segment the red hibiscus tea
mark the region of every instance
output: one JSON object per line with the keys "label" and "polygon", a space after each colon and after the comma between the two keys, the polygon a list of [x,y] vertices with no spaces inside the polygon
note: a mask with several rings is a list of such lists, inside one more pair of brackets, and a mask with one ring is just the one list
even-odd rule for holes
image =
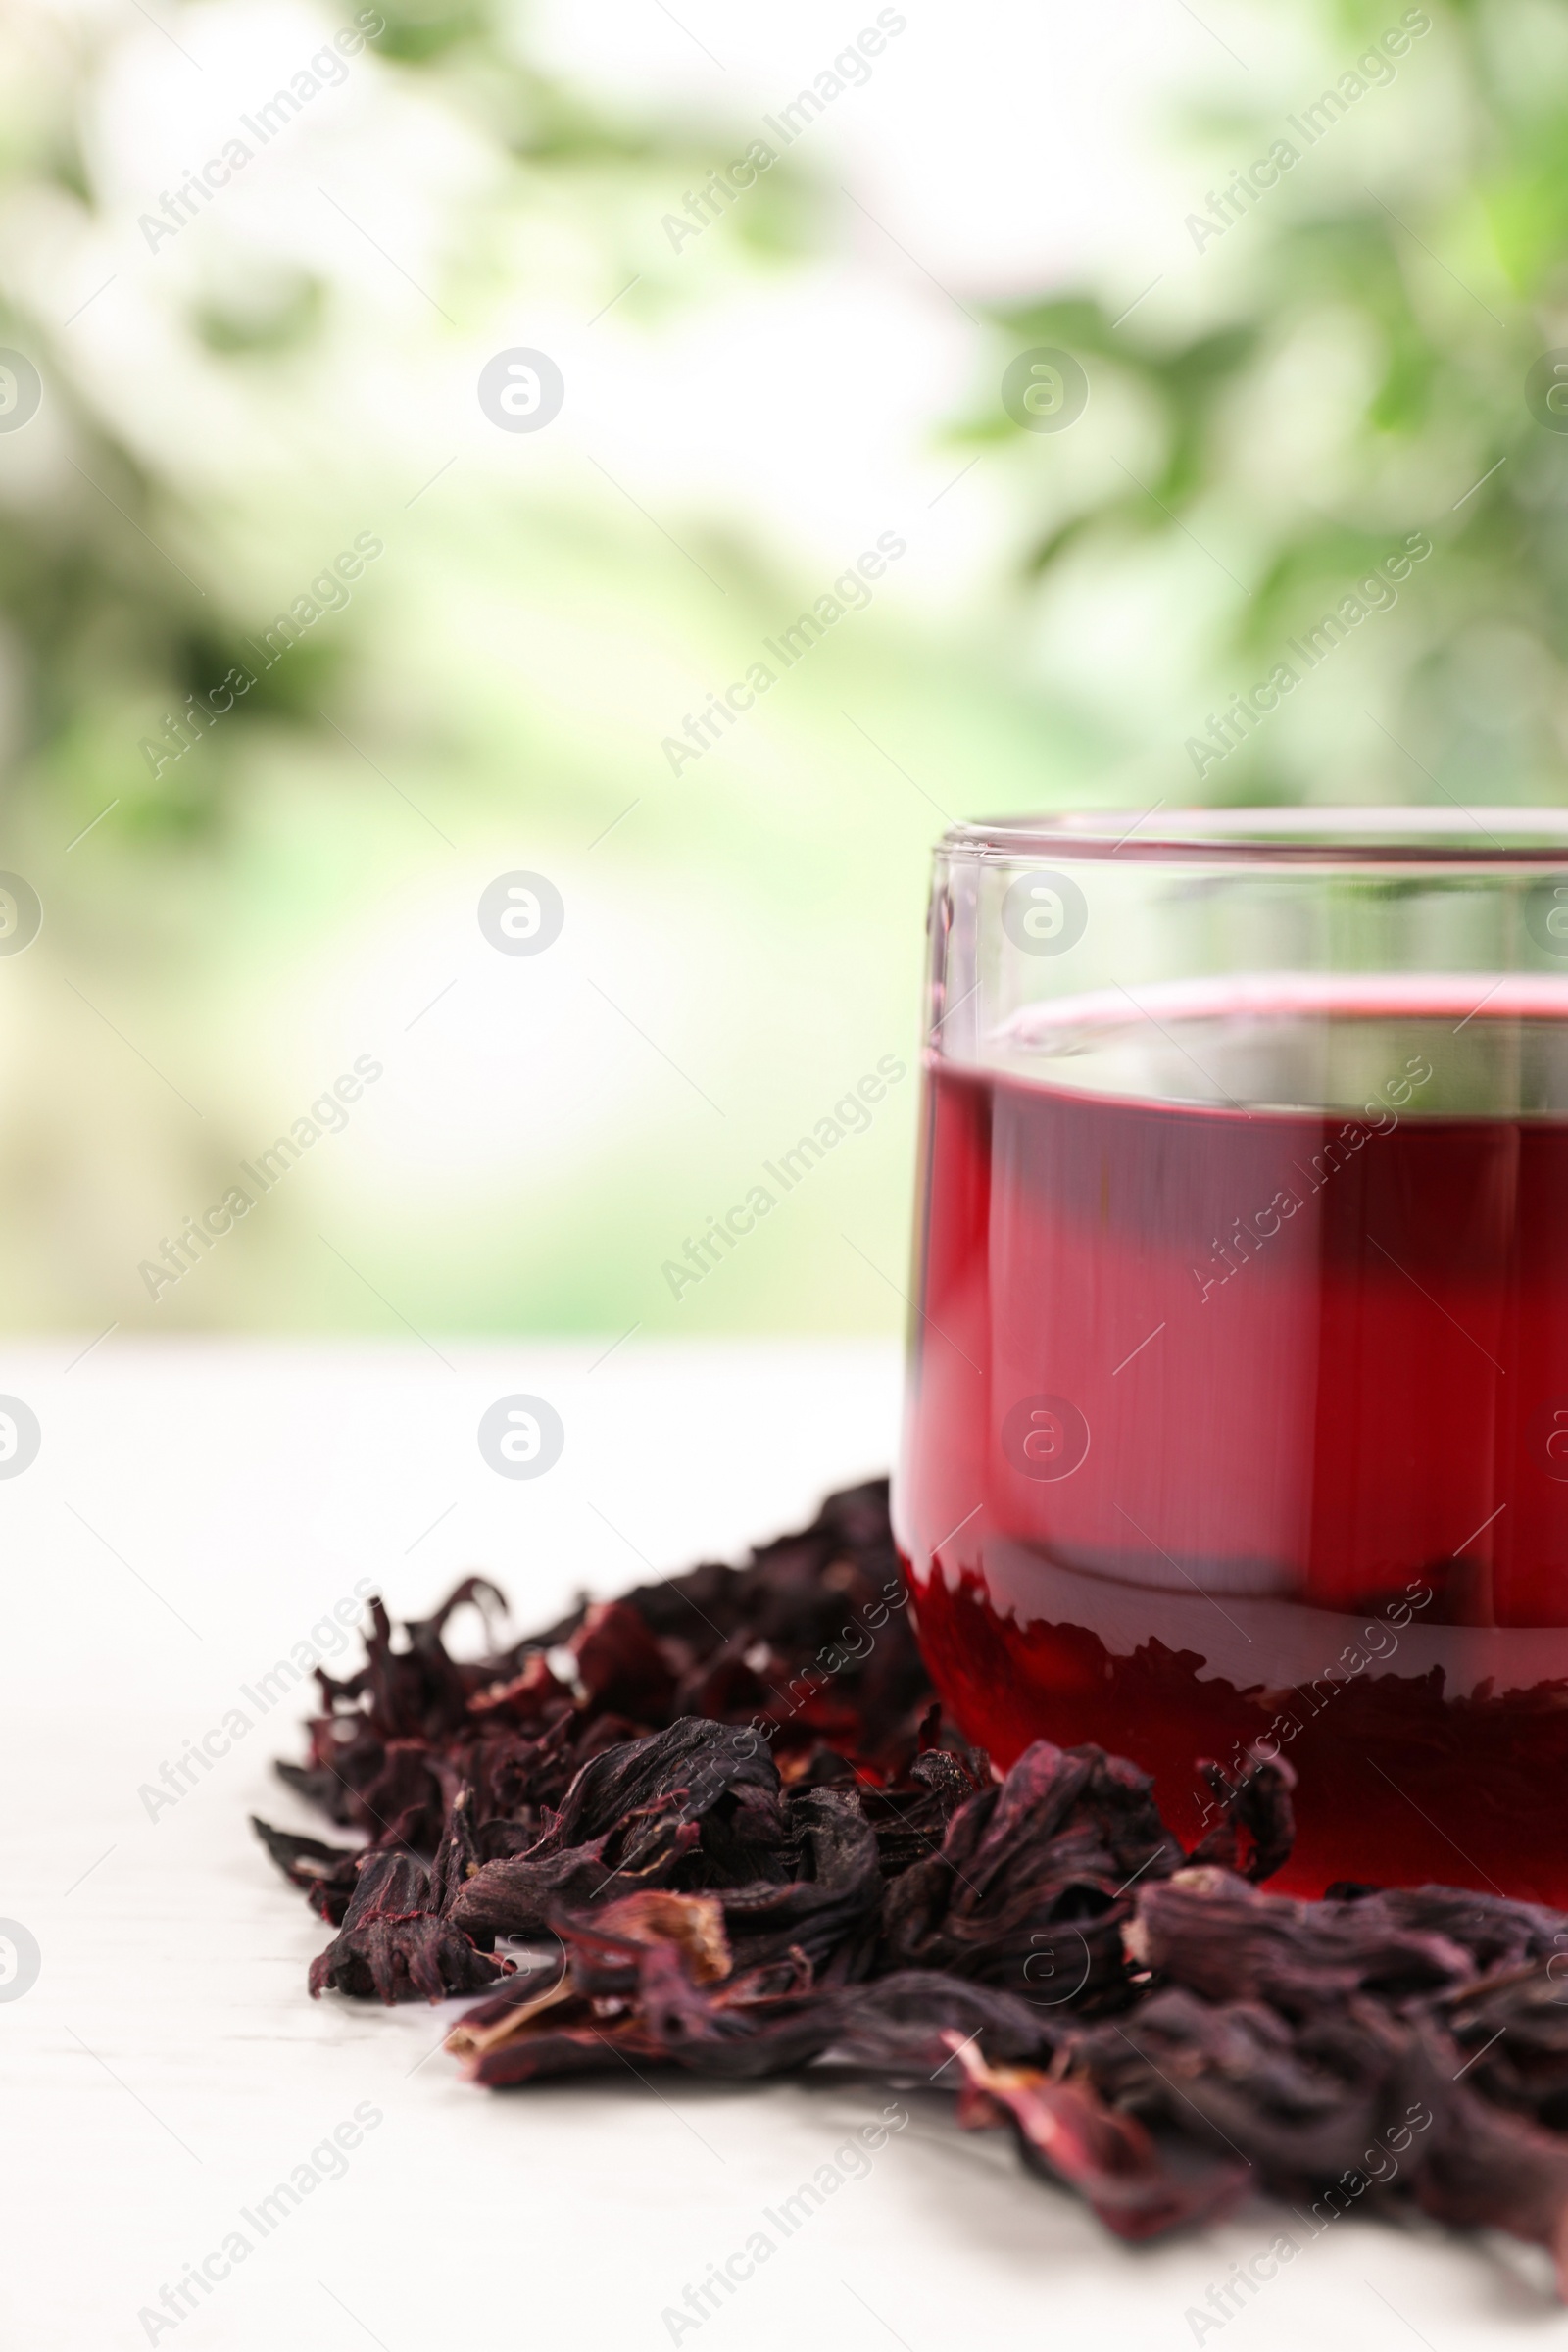
{"label": "red hibiscus tea", "polygon": [[[1225,974],[1038,996],[992,1019],[1000,989],[988,980],[961,1053],[941,1030],[928,1061],[907,1425],[896,1516],[928,1666],[957,1719],[1005,1765],[1034,1738],[1097,1742],[1151,1769],[1165,1816],[1194,1842],[1216,1810],[1197,1759],[1235,1769],[1250,1748],[1286,1756],[1298,1773],[1298,1845],[1281,1886],[1439,1881],[1568,1901],[1568,1004],[1560,977],[1493,973]],[[1046,938],[1072,929],[1074,889],[1044,890]]]}

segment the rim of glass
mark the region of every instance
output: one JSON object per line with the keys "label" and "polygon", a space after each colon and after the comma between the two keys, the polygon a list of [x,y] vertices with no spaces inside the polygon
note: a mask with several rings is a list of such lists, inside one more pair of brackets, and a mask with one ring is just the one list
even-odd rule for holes
{"label": "rim of glass", "polygon": [[1556,865],[1568,860],[1568,808],[1533,807],[1465,808],[1456,804],[1450,811],[1427,805],[1158,808],[1151,810],[1066,810],[953,824],[943,836],[941,848],[950,858],[1005,860],[1041,856],[1072,859],[1118,858],[1129,861],[1324,863],[1368,866],[1419,863],[1446,866]]}

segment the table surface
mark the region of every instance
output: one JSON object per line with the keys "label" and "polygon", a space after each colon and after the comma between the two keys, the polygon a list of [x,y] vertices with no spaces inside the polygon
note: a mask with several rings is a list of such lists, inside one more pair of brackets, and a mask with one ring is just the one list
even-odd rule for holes
{"label": "table surface", "polygon": [[[808,1516],[819,1492],[883,1468],[892,1453],[899,1378],[893,1350],[857,1343],[600,1348],[536,1343],[435,1349],[220,1344],[140,1348],[109,1340],[82,1358],[64,1341],[0,1355],[0,1390],[38,1414],[38,1458],[0,1486],[5,1624],[0,1918],[21,1921],[41,1948],[37,1982],[0,2006],[1,2343],[39,2352],[178,2342],[179,2351],[425,2352],[480,2343],[631,2352],[676,2342],[754,2352],[964,2345],[1152,2352],[1225,2338],[1226,2352],[1372,2347],[1568,2343],[1534,2251],[1346,2217],[1313,2240],[1294,2216],[1257,2200],[1209,2234],[1129,2253],[1067,2196],[1023,2175],[1002,2134],[960,2133],[935,2091],[903,2101],[906,2124],[786,2240],[762,2219],[884,2108],[889,2094],[859,2083],[715,2088],[668,2077],[482,2095],[438,2047],[457,2005],[393,2010],[306,1997],[305,1970],[324,1932],[250,1839],[246,1813],[319,1830],[270,1775],[271,1759],[297,1752],[304,1687],[262,1716],[242,1694],[368,1577],[398,1615],[421,1614],[462,1572],[483,1567],[507,1589],[520,1631],[592,1592],[745,1547]],[[555,1402],[567,1432],[561,1462],[537,1482],[495,1477],[474,1444],[480,1411],[519,1391]],[[141,1788],[236,1707],[253,1720],[206,1778],[151,1819]],[[1207,2292],[1286,2229],[1301,2246],[1254,2301],[1214,2323]],[[762,2230],[776,2247],[721,2308],[692,2322],[682,2295]],[[225,2275],[174,2324],[158,2300],[194,2263]],[[256,2205],[302,2170],[308,2193],[263,2233]]]}

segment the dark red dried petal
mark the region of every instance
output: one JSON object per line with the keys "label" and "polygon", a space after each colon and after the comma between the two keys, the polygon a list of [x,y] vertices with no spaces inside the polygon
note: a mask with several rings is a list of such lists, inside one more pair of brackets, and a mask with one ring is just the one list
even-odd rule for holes
{"label": "dark red dried petal", "polygon": [[[595,1604],[491,1657],[455,1661],[442,1640],[452,1610],[498,1597],[472,1578],[399,1640],[376,1602],[363,1670],[322,1685],[305,1764],[281,1769],[292,1788],[369,1841],[359,1851],[259,1827],[278,1866],[340,1930],[312,1970],[312,1987],[390,2000],[485,1991],[450,2041],[475,2081],[495,2087],[564,2074],[666,2068],[737,2081],[828,2065],[958,2089],[967,2126],[1006,2125],[1029,2165],[1082,2194],[1119,2236],[1141,2238],[1206,2218],[1251,2180],[1327,2219],[1365,2197],[1542,2242],[1562,2265],[1568,2223],[1568,1921],[1543,1907],[1451,1889],[1342,1886],[1317,1903],[1259,1893],[1292,1839],[1290,1767],[1254,1755],[1238,1778],[1206,1767],[1222,1817],[1191,1858],[1159,1820],[1146,1774],[1096,1749],[1036,1744],[1001,1779],[931,1703],[877,1482],[827,1499],[813,1525],[760,1550],[745,1569],[711,1566]],[[507,1933],[536,1939],[519,1969],[480,1948]],[[573,1652],[573,1690],[546,1662],[562,1645]]]}

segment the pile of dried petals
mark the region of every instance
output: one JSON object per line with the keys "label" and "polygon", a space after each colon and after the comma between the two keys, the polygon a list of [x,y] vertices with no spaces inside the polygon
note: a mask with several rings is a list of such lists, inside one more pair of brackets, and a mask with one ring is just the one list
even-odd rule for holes
{"label": "pile of dried petals", "polygon": [[[1010,2126],[1025,2163],[1081,2193],[1111,2230],[1137,2240],[1217,2212],[1252,2184],[1331,2213],[1363,2196],[1544,2244],[1568,2281],[1568,2011],[1551,1964],[1568,1946],[1568,1919],[1541,1907],[1462,1890],[1348,1888],[1315,1903],[1257,1891],[1291,1849],[1290,1768],[1258,1762],[1236,1784],[1208,1766],[1223,1819],[1190,1854],[1166,1829],[1136,1767],[1095,1749],[1033,1745],[1003,1778],[942,1721],[914,1648],[880,1483],[830,1496],[814,1526],[762,1549],[745,1570],[711,1565],[608,1601],[482,1661],[454,1660],[442,1639],[453,1610],[501,1597],[471,1578],[398,1646],[378,1601],[365,1667],[341,1683],[325,1675],[307,1764],[278,1768],[294,1789],[368,1842],[337,1847],[256,1824],[275,1862],[336,1934],[311,1969],[310,1989],[392,2000],[486,1992],[449,2039],[481,2085],[662,2065],[732,2080],[826,2066],[956,2088],[962,2125]],[[1390,2174],[1375,2164],[1386,2144],[1403,2151]]]}

